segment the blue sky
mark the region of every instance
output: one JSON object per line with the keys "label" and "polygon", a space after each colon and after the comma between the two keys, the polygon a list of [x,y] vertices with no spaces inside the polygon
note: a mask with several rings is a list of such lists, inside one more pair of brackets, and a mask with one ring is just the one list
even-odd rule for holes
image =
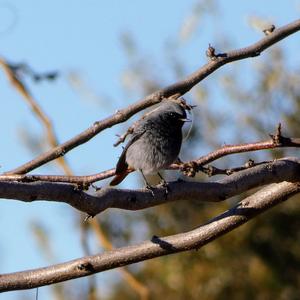
{"label": "blue sky", "polygon": [[[165,57],[161,54],[167,40],[175,40],[179,38],[178,33],[189,16],[196,1],[157,1],[98,1],[94,0],[80,1],[40,1],[34,0],[23,1],[0,1],[0,32],[1,50],[0,55],[13,62],[26,62],[36,71],[44,71],[59,70],[60,76],[54,83],[44,82],[37,85],[28,80],[28,85],[34,96],[54,123],[59,141],[63,142],[84,130],[94,122],[112,114],[115,110],[138,100],[138,96],[126,98],[120,81],[121,75],[127,67],[127,60],[120,42],[121,33],[128,32],[133,36],[140,50],[155,61],[153,68],[164,71]],[[35,221],[44,224],[52,242],[53,251],[57,258],[57,263],[82,256],[78,226],[79,219],[73,217],[79,213],[66,205],[46,202],[25,203],[9,200],[1,200],[0,205],[0,273],[11,272],[48,265],[48,261],[42,254],[30,231],[30,222]],[[179,56],[186,62],[190,73],[206,61],[205,51],[209,43],[218,46],[217,36],[228,35],[236,47],[246,46],[260,38],[261,34],[249,25],[249,16],[257,16],[271,21],[280,26],[298,18],[300,9],[300,1],[257,1],[223,1],[218,2],[219,23],[215,24],[210,18],[204,17],[195,31],[193,43],[187,41],[180,46]],[[2,105],[0,124],[1,170],[5,171],[13,168],[33,158],[34,154],[19,140],[24,128],[38,136],[44,132],[24,101],[8,83],[6,77],[0,72],[0,97]],[[120,151],[112,146],[116,133],[123,132],[124,126],[120,125],[101,134],[88,143],[69,153],[67,157],[77,175],[90,174],[113,167]],[[74,71],[78,72],[93,92],[101,98],[102,102],[89,101],[72,88],[67,78],[69,73]],[[32,299],[33,291],[0,294],[0,299],[19,299],[19,295],[23,293]],[[114,270],[97,276],[104,286],[118,273]],[[300,39],[300,34],[284,41],[286,47],[292,52]],[[40,173],[61,173],[55,165],[51,164],[36,171]],[[40,299],[50,299],[46,287],[40,290]],[[128,181],[129,186],[136,184],[133,174]],[[166,72],[166,82],[172,83],[172,76]],[[108,103],[105,103],[105,99],[114,99]],[[93,250],[98,251],[96,241]]]}

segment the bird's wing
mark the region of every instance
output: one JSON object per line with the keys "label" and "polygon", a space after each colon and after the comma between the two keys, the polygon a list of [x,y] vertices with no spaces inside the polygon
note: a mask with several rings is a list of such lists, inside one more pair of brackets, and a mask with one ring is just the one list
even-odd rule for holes
{"label": "bird's wing", "polygon": [[127,162],[126,161],[126,153],[129,147],[136,141],[144,134],[146,130],[144,130],[134,134],[127,144],[123,150],[116,166],[116,175],[121,174],[127,170],[128,166]]}

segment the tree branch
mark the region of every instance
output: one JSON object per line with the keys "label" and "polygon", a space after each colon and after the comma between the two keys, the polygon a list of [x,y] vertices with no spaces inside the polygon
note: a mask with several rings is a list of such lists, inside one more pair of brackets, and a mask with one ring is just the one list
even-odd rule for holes
{"label": "tree branch", "polygon": [[235,173],[221,180],[214,182],[197,182],[177,181],[168,183],[169,192],[167,198],[165,194],[165,187],[157,187],[153,189],[154,195],[146,189],[131,190],[110,188],[111,187],[102,188],[93,195],[80,189],[76,185],[61,183],[39,182],[28,183],[0,181],[0,198],[21,200],[27,202],[42,200],[66,203],[81,211],[93,216],[109,208],[117,208],[129,210],[139,210],[173,201],[184,200],[195,200],[211,202],[218,202],[239,194],[253,188],[272,183],[286,181],[296,182],[300,180],[300,159],[291,157],[285,158],[261,165]]}
{"label": "tree branch", "polygon": [[270,208],[286,200],[300,191],[300,183],[281,182],[281,183],[268,186],[247,198],[242,201],[231,209],[216,217],[207,223],[191,231],[161,238],[153,236],[151,240],[142,243],[113,250],[97,255],[84,257],[60,264],[38,269],[0,275],[0,291],[7,291],[33,288],[60,282],[85,276],[150,259],[161,256],[194,249],[198,250],[203,246],[250,220],[252,218]]}
{"label": "tree branch", "polygon": [[278,124],[277,131],[274,135],[270,134],[271,138],[272,139],[260,142],[239,144],[240,145],[226,145],[199,158],[199,159],[179,165],[179,167],[186,175],[190,176],[194,176],[196,172],[202,169],[203,166],[216,160],[222,157],[232,154],[240,153],[270,149],[285,147],[300,147],[300,138],[291,138],[285,137],[281,135],[281,124]]}
{"label": "tree branch", "polygon": [[[273,136],[270,133],[271,139],[264,141],[252,143],[247,143],[236,145],[226,145],[203,156],[195,160],[187,162],[183,162],[179,164],[175,163],[170,166],[169,169],[174,170],[181,170],[186,176],[193,177],[197,172],[201,171],[211,176],[217,174],[225,174],[229,175],[227,171],[218,170],[214,167],[214,172],[211,172],[209,167],[205,169],[203,166],[225,156],[232,154],[254,151],[279,148],[288,147],[300,148],[300,138],[289,138],[281,135],[281,127],[279,123],[277,131]],[[98,181],[106,179],[115,175],[115,169],[110,169],[93,175],[77,176],[56,175],[16,174],[0,175],[0,181],[14,181],[27,182],[40,181],[57,182],[74,183],[86,188],[92,183]],[[230,171],[245,169],[245,166],[233,169]],[[252,166],[247,166],[248,168]]]}
{"label": "tree branch", "polygon": [[178,97],[185,94],[187,92],[202,80],[219,68],[224,65],[231,62],[243,59],[260,55],[260,53],[269,47],[290,35],[300,30],[300,20],[297,20],[291,23],[274,30],[274,31],[250,46],[218,55],[213,59],[198,70],[185,79],[153,93],[144,98],[136,103],[116,112],[115,114],[101,121],[94,123],[91,127],[64,143],[56,147],[15,169],[5,173],[6,174],[24,174],[48,162],[64,155],[69,151],[78,146],[86,142],[105,129],[127,120],[136,113],[146,108],[159,102],[164,98],[174,96]]}

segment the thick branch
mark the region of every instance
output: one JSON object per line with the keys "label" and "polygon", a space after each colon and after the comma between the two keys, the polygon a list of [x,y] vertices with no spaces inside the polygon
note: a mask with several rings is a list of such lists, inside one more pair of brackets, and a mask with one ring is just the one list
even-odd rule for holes
{"label": "thick branch", "polygon": [[185,79],[153,93],[143,99],[132,105],[115,113],[115,114],[101,121],[94,123],[91,127],[64,143],[39,156],[33,160],[17,168],[6,173],[7,174],[24,174],[48,162],[66,154],[67,152],[80,145],[88,141],[103,130],[111,127],[116,124],[126,121],[134,114],[146,108],[159,102],[166,97],[170,97],[175,95],[179,96],[184,94],[213,72],[225,64],[238,60],[256,56],[269,47],[295,32],[300,30],[300,19],[277,29],[254,44],[248,47],[235,50],[216,56],[215,58]]}
{"label": "thick branch", "polygon": [[33,288],[60,282],[89,275],[111,269],[135,263],[157,257],[170,254],[194,249],[198,249],[239,226],[245,223],[252,218],[270,208],[286,200],[300,191],[300,185],[296,183],[283,182],[271,185],[248,197],[231,209],[213,219],[206,224],[199,227],[191,231],[162,238],[153,236],[151,240],[142,243],[113,250],[97,255],[84,257],[60,264],[38,269],[7,274],[0,275],[0,291],[6,291]]}
{"label": "thick branch", "polygon": [[167,198],[165,194],[165,187],[158,187],[154,189],[154,196],[146,189],[132,190],[116,189],[107,187],[98,191],[93,195],[85,191],[78,189],[77,185],[59,183],[39,182],[28,183],[0,181],[0,198],[15,199],[27,202],[42,200],[61,202],[66,203],[81,211],[93,216],[103,211],[108,208],[117,208],[129,210],[138,210],[174,201],[183,200],[194,200],[214,202],[221,201],[246,191],[253,188],[272,183],[286,181],[296,182],[300,180],[300,159],[296,158],[284,158],[235,173],[219,181],[213,182],[194,182],[178,181],[168,183],[169,192]]}

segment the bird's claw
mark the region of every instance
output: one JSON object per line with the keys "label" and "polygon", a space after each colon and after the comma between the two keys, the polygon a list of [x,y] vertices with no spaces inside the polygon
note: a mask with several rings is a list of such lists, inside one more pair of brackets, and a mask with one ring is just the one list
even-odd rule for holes
{"label": "bird's claw", "polygon": [[155,196],[154,193],[154,187],[150,186],[152,185],[147,184],[145,187],[147,191],[148,189],[149,193],[150,191],[153,197]]}
{"label": "bird's claw", "polygon": [[166,188],[165,189],[165,196],[167,197],[169,193],[170,189],[168,184],[163,178],[159,184],[159,186]]}

